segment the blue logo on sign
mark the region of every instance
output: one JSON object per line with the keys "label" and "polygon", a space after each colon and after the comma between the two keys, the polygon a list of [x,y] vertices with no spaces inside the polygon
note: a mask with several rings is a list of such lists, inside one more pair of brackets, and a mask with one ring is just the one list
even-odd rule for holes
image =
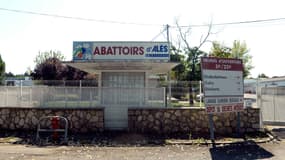
{"label": "blue logo on sign", "polygon": [[92,43],[88,42],[74,42],[73,45],[74,49],[73,47],[73,60],[88,60],[92,59]]}
{"label": "blue logo on sign", "polygon": [[166,45],[154,45],[154,46],[146,48],[146,52],[148,52],[144,55],[147,57],[168,57],[169,55],[168,53],[169,49],[168,51],[168,46]]}

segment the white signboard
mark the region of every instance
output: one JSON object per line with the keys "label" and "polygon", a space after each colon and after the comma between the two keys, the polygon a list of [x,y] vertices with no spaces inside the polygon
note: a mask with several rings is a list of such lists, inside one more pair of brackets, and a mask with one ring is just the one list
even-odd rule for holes
{"label": "white signboard", "polygon": [[203,57],[201,60],[202,74],[204,94],[206,109],[207,113],[233,112],[239,111],[243,110],[243,68],[242,61],[238,59],[229,59],[209,57]]}
{"label": "white signboard", "polygon": [[167,42],[86,42],[78,41],[73,43],[73,61],[99,60],[164,60],[169,61],[169,47]]}

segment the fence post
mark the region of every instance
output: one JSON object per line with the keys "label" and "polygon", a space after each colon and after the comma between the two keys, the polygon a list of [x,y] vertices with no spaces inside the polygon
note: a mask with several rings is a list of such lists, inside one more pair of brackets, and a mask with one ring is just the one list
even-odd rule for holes
{"label": "fence post", "polygon": [[79,80],[79,96],[78,103],[78,107],[83,107],[81,106],[82,96],[82,82],[83,81]]}
{"label": "fence post", "polygon": [[8,87],[6,85],[6,106],[8,106]]}
{"label": "fence post", "polygon": [[163,94],[164,100],[163,98],[165,105],[166,109],[167,107],[167,98],[166,87],[163,87],[164,91],[164,96]]}
{"label": "fence post", "polygon": [[169,92],[168,90],[169,98],[169,107],[171,107],[172,106],[171,101],[172,94],[171,91],[171,79],[170,70],[168,73],[168,84]]}
{"label": "fence post", "polygon": [[22,87],[23,82],[24,81],[20,80],[20,100],[22,100],[22,96],[23,88],[22,89],[23,85]]}
{"label": "fence post", "polygon": [[273,99],[274,113],[274,122],[276,122],[276,102],[275,104],[276,98],[275,97],[277,94],[277,87],[272,88],[274,89],[273,95]]}
{"label": "fence post", "polygon": [[92,105],[92,89],[90,89],[90,96],[89,99],[90,97],[89,103],[90,101],[89,106],[91,109]]}
{"label": "fence post", "polygon": [[67,106],[67,89],[66,91],[67,87],[66,89],[65,79],[64,81],[64,90],[65,96],[64,97],[65,105],[65,109]]}
{"label": "fence post", "polygon": [[30,87],[30,95],[29,93],[30,97],[29,95],[30,99],[29,97],[29,103],[31,107],[32,105],[32,87]]}
{"label": "fence post", "polygon": [[263,113],[262,98],[262,93],[261,89],[262,89],[259,84],[259,80],[257,77],[256,88],[256,97],[257,107],[261,108],[260,109],[260,116],[259,114],[260,120],[260,128],[264,128],[263,125]]}
{"label": "fence post", "polygon": [[199,92],[200,96],[199,99],[200,103],[199,106],[202,107],[202,81],[200,79],[199,84]]}
{"label": "fence post", "polygon": [[82,80],[79,81],[80,85],[79,83],[80,91],[80,103],[82,100]]}
{"label": "fence post", "polygon": [[22,86],[23,82],[24,81],[20,80],[20,101],[19,105],[22,106],[22,102],[23,92],[23,84]]}
{"label": "fence post", "polygon": [[43,86],[42,89],[40,91],[40,106],[44,107],[44,93],[43,93],[45,88]]}

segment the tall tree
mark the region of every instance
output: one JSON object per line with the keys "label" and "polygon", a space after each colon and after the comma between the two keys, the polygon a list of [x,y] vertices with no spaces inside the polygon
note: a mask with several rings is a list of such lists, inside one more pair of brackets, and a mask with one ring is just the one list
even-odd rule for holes
{"label": "tall tree", "polygon": [[249,50],[245,42],[241,42],[237,40],[235,40],[232,47],[228,47],[225,45],[221,43],[216,41],[212,43],[212,48],[209,55],[211,56],[223,58],[235,58],[242,59],[243,61],[244,68],[243,75],[244,77],[248,77],[250,74],[250,70],[253,69],[252,62],[252,57],[253,56],[249,55]]}
{"label": "tall tree", "polygon": [[212,42],[212,48],[210,52],[210,56],[213,56],[223,58],[230,58],[231,56],[231,48],[226,46],[225,45],[220,43],[216,41]]}
{"label": "tall tree", "polygon": [[189,69],[188,72],[187,76],[188,75],[187,79],[191,81],[197,81],[201,80],[201,76],[200,61],[200,57],[206,56],[207,54],[207,53],[198,49],[198,47],[194,47],[184,52],[187,54],[186,63],[187,66],[185,67]]}
{"label": "tall tree", "polygon": [[249,50],[245,42],[241,42],[237,40],[236,39],[233,43],[232,51],[231,54],[232,52],[232,57],[235,58],[241,59],[243,60],[244,70],[244,77],[248,77],[250,74],[250,70],[254,68],[252,64],[252,57],[249,53]]}
{"label": "tall tree", "polygon": [[5,74],[5,63],[2,59],[1,54],[0,57],[0,85],[4,84],[3,83],[4,78]]}
{"label": "tall tree", "polygon": [[37,56],[36,56],[34,61],[36,64],[37,65],[43,63],[47,60],[51,58],[55,58],[61,61],[65,60],[65,58],[63,54],[59,51],[55,51],[51,50],[49,51],[41,52],[40,50]]}
{"label": "tall tree", "polygon": [[180,45],[181,43],[183,47],[183,51],[187,58],[186,57],[185,65],[186,63],[187,80],[190,81],[189,86],[189,103],[191,106],[194,102],[194,95],[191,81],[200,80],[201,80],[201,75],[199,74],[200,68],[199,66],[200,62],[200,57],[205,55],[206,53],[200,50],[203,45],[207,42],[210,35],[214,33],[211,32],[212,28],[212,25],[210,24],[207,31],[205,36],[201,36],[200,41],[200,43],[196,46],[195,47],[191,46],[190,42],[191,32],[191,27],[182,28],[178,23],[177,19],[176,22],[176,26],[178,30],[178,41]]}
{"label": "tall tree", "polygon": [[170,59],[173,62],[179,62],[179,64],[172,69],[171,74],[171,79],[177,80],[180,81],[185,81],[187,78],[186,69],[187,71],[186,66],[185,57],[186,56],[182,55],[182,50],[181,50],[178,48],[174,46],[172,46],[170,52],[171,50]]}

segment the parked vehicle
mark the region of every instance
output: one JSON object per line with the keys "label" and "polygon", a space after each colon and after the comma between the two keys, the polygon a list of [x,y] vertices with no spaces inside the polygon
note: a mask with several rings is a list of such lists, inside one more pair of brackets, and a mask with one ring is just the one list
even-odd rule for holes
{"label": "parked vehicle", "polygon": [[[199,103],[200,99],[201,99],[202,102],[204,101],[204,94],[202,93],[196,95],[196,101],[198,101]],[[200,98],[201,97],[201,98]]]}

